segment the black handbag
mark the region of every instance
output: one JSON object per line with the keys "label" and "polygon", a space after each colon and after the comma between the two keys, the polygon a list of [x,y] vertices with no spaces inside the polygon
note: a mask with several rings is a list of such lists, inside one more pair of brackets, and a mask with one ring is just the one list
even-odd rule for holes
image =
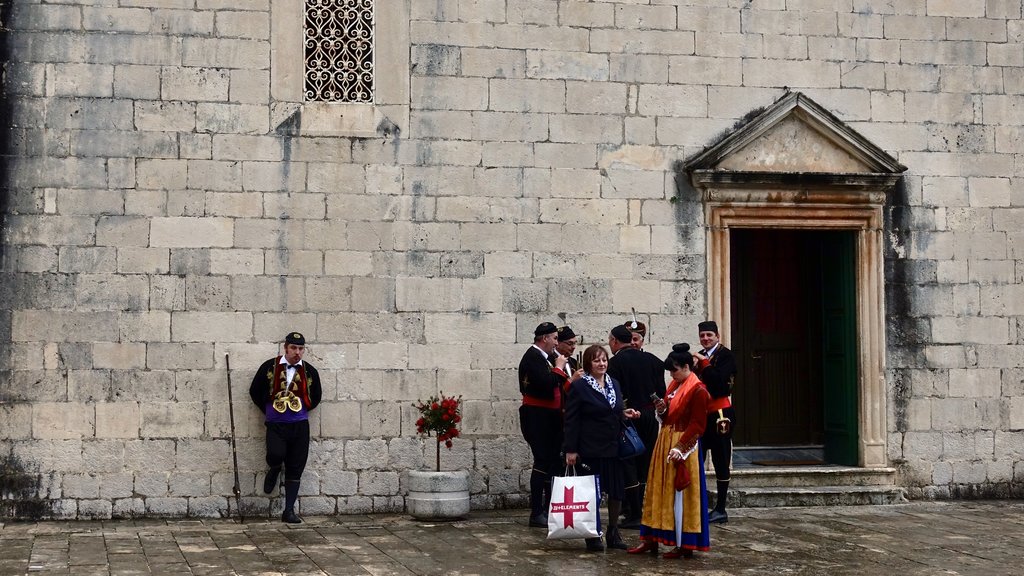
{"label": "black handbag", "polygon": [[626,459],[638,456],[645,451],[645,446],[638,433],[632,425],[627,425],[623,427],[620,437],[618,452],[619,459]]}

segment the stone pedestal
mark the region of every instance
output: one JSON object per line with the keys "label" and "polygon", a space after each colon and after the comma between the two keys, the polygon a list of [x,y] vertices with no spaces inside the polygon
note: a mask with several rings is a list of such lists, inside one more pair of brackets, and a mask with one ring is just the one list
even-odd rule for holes
{"label": "stone pedestal", "polygon": [[408,485],[409,491],[406,497],[406,509],[414,518],[423,520],[452,519],[462,518],[470,512],[469,481],[469,471],[417,471],[409,470],[408,475]]}

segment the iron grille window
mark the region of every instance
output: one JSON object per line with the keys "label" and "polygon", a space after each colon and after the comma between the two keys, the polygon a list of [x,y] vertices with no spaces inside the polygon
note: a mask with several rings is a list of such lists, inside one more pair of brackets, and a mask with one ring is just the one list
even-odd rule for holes
{"label": "iron grille window", "polygon": [[304,101],[372,103],[374,91],[374,0],[305,0],[304,43],[305,68]]}

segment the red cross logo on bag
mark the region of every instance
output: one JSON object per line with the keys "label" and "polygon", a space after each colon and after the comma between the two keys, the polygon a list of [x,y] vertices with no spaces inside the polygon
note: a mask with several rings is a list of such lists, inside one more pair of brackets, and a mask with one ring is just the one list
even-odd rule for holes
{"label": "red cross logo on bag", "polygon": [[574,502],[574,488],[570,487],[564,487],[563,503],[551,502],[550,513],[553,514],[563,513],[563,524],[565,528],[569,528],[574,527],[573,514],[579,512],[587,512],[589,502],[585,501]]}

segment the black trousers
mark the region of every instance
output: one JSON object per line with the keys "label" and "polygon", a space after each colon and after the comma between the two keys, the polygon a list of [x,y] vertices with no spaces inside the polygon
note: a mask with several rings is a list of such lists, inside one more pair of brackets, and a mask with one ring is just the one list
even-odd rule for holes
{"label": "black trousers", "polygon": [[[731,428],[728,434],[722,435],[717,432],[716,425],[719,412],[715,411],[708,414],[706,429],[702,439],[704,448],[710,451],[713,465],[717,481],[730,481],[730,468],[732,456],[732,441],[733,433]],[[733,429],[736,424],[735,408],[730,407],[723,410],[724,416],[731,419]]]}
{"label": "black trousers", "polygon": [[308,459],[310,436],[309,420],[304,420],[299,422],[289,423],[279,423],[267,422],[266,447],[266,460],[269,467],[273,469],[284,465],[285,479],[298,481],[300,479]]}
{"label": "black trousers", "polygon": [[533,456],[535,469],[550,476],[561,475],[564,470],[564,461],[561,456],[563,436],[561,410],[523,405],[520,409],[520,425],[523,436],[530,447]]}
{"label": "black trousers", "polygon": [[639,409],[641,414],[640,418],[634,421],[634,425],[638,434],[644,443],[645,448],[644,452],[635,459],[637,479],[639,483],[646,483],[654,446],[657,440],[660,427],[653,407],[645,407]]}

